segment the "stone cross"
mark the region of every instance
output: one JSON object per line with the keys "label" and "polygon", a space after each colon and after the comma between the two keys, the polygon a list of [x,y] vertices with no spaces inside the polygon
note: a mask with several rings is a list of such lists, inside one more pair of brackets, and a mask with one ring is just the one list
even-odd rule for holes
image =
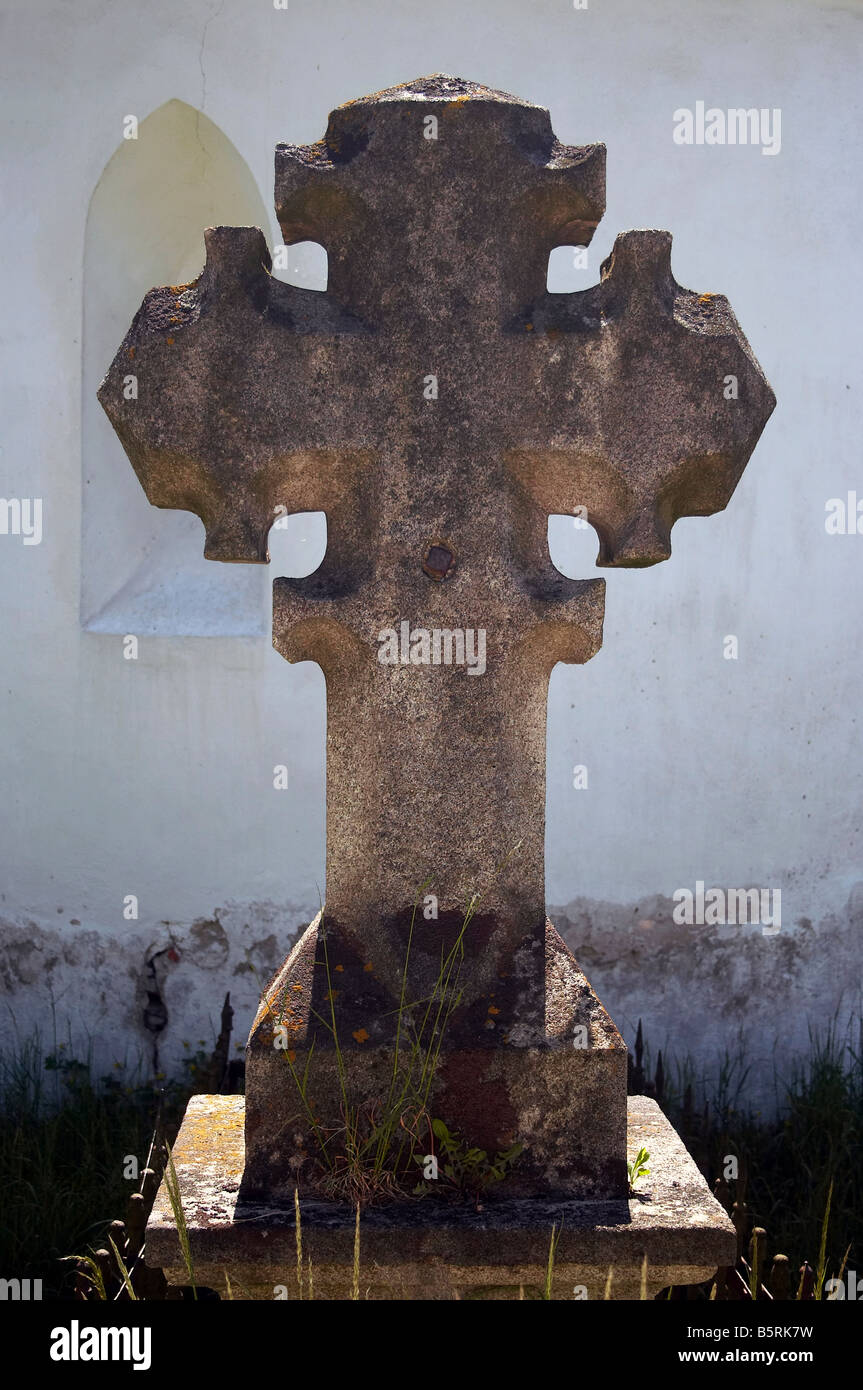
{"label": "stone cross", "polygon": [[98,393],[152,504],[193,511],[204,521],[208,559],[266,563],[268,530],[278,514],[321,509],[327,516],[327,555],[312,576],[274,582],[274,646],[290,661],[317,661],[327,685],[326,905],[269,987],[250,1038],[247,1077],[247,1179],[250,1191],[287,1192],[313,1171],[310,1125],[273,1041],[274,1020],[288,1021],[293,1065],[309,1069],[318,1122],[338,1128],[341,1105],[331,1016],[358,1104],[373,1107],[390,1070],[406,961],[409,999],[427,999],[453,946],[459,955],[458,992],[435,1079],[432,1112],[485,1149],[527,1145],[513,1175],[518,1192],[613,1196],[624,1191],[625,1051],[619,1035],[544,912],[545,702],[553,665],[586,662],[601,646],[604,582],[568,580],[552,566],[547,543],[548,514],[581,511],[600,535],[600,566],[646,566],[668,558],[673,522],[725,508],[775,401],[724,297],[682,290],[671,275],[669,233],[637,230],[619,235],[593,289],[564,295],[546,292],[548,252],[560,245],[587,245],[604,210],[605,146],[565,147],[554,136],[546,109],[456,78],[435,75],[343,105],[331,114],[325,138],[312,146],[276,146],[276,206],[285,244],[314,239],[328,250],[329,280],[325,294],[276,281],[259,229],[219,227],[206,231],[206,266],[196,282],[149,292]]}

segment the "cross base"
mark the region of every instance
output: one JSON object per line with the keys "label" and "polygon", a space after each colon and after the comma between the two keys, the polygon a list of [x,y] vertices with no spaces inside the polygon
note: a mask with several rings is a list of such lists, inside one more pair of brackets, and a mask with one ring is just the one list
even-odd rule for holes
{"label": "cross base", "polygon": [[[467,1147],[484,1149],[491,1159],[520,1143],[523,1147],[500,1188],[511,1198],[554,1197],[587,1200],[623,1198],[627,1189],[625,1164],[627,1056],[621,1036],[552,924],[547,919],[512,952],[503,975],[495,974],[479,993],[473,974],[470,1007],[457,1007],[442,1030],[429,1091],[417,1105],[423,1075],[437,1042],[430,1022],[425,1025],[422,1046],[411,1052],[414,1019],[396,1040],[399,998],[393,987],[366,968],[339,931],[323,927],[320,914],[301,938],[265,992],[247,1047],[244,1190],[251,1197],[293,1200],[293,1195],[349,1196],[349,1189],[334,1188],[351,1123],[373,1153],[371,1137],[393,1119],[396,1151],[403,1140],[408,1191],[421,1177],[406,1136],[415,1135],[414,1154],[440,1154],[430,1123],[440,1119]],[[417,1026],[435,1008],[426,1004],[433,986],[420,977],[408,997],[425,1001],[414,1008]]]}
{"label": "cross base", "polygon": [[[736,1231],[657,1103],[645,1097],[629,1098],[626,1149],[631,1158],[643,1144],[651,1155],[649,1178],[640,1180],[638,1196],[606,1201],[488,1198],[481,1207],[428,1200],[371,1206],[361,1214],[358,1297],[371,1300],[530,1299],[544,1296],[552,1226],[559,1232],[551,1284],[552,1299],[649,1299],[671,1284],[697,1284],[736,1259]],[[354,1297],[355,1214],[348,1206],[311,1200],[301,1202],[303,1289],[298,1286],[294,1203],[243,1197],[245,1097],[201,1095],[191,1099],[173,1152],[197,1285],[227,1297],[261,1300],[309,1298],[343,1300]],[[163,1268],[170,1286],[189,1285],[165,1184],[161,1184],[146,1232],[147,1263]]]}

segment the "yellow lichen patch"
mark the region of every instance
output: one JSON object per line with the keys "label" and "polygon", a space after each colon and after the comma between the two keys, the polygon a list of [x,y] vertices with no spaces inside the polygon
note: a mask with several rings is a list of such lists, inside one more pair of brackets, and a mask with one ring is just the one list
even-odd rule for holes
{"label": "yellow lichen patch", "polygon": [[303,985],[298,983],[296,983],[291,985],[291,989],[295,991],[302,991]]}
{"label": "yellow lichen patch", "polygon": [[716,296],[712,293],[705,293],[699,296],[699,303],[706,304],[711,302]]}
{"label": "yellow lichen patch", "polygon": [[357,1042],[361,1044],[368,1040],[369,1036],[368,1032],[363,1027],[358,1030],[354,1031],[352,1035]]}

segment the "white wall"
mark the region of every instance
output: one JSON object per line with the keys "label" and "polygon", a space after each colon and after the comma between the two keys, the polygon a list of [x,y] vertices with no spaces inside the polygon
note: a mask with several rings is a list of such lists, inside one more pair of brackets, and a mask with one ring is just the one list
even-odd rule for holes
{"label": "white wall", "polygon": [[[557,668],[549,702],[548,902],[627,1038],[641,1015],[653,1045],[692,1051],[705,1066],[746,1025],[757,1064],[805,1044],[808,1026],[859,1002],[862,893],[858,703],[863,661],[857,636],[863,537],[826,535],[825,501],[860,487],[861,278],[859,268],[861,3],[595,0],[579,12],[563,0],[339,3],[191,0],[5,1],[2,39],[6,176],[0,269],[5,320],[0,495],[43,498],[45,535],[38,546],[0,535],[4,795],[0,804],[3,1025],[89,1034],[107,1059],[151,1045],[141,1024],[147,956],[176,940],[181,960],[157,966],[169,1017],[160,1056],[171,1067],[185,1039],[209,1038],[225,989],[232,989],[242,1039],[260,975],[279,959],[323,892],[323,678],[315,666],[288,667],[268,645],[268,586],[230,567],[213,582],[212,605],[230,610],[229,583],[246,584],[237,625],[183,629],[249,635],[141,635],[139,660],[124,661],[121,633],[82,627],[81,575],[101,576],[113,600],[125,550],[104,531],[108,492],[81,522],[89,459],[82,452],[82,303],[88,206],[131,113],[143,119],[175,98],[204,113],[234,150],[244,209],[259,195],[270,216],[274,143],[319,139],[330,108],[349,98],[441,69],[547,104],[561,140],[608,143],[608,208],[580,283],[592,283],[618,229],[669,227],[676,278],[688,288],[726,292],[780,402],[726,514],[678,524],[671,561],[650,571],[609,572],[605,648],[586,668]],[[782,888],[782,932],[671,926],[669,897],[700,878],[710,886]],[[782,108],[782,150],[772,158],[751,147],[679,147],[671,141],[675,108],[709,105]],[[199,524],[147,511],[139,545],[171,525],[177,566],[201,566]],[[551,523],[556,556],[570,574],[591,573],[596,541],[567,522]],[[119,526],[128,526],[131,468],[113,486]],[[167,246],[161,274],[151,253],[146,267],[161,284],[177,276],[176,246]],[[272,790],[273,764],[290,766],[290,790]],[[123,897],[139,896],[139,922],[123,921]],[[573,764],[587,764],[589,789],[572,789]],[[722,659],[725,635],[739,637],[739,660]],[[118,275],[118,257],[105,248],[104,275]],[[88,287],[99,279],[89,244]],[[93,411],[89,367],[84,415]]]}

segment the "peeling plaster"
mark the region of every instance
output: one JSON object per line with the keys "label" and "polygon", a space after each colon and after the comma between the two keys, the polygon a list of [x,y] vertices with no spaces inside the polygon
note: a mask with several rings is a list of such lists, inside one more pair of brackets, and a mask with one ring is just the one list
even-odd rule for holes
{"label": "peeling plaster", "polygon": [[[859,954],[863,920],[863,880],[850,891],[844,910],[828,912],[814,922],[803,915],[773,936],[764,936],[758,927],[680,927],[673,923],[671,898],[656,894],[629,905],[580,897],[549,913],[630,1047],[640,1018],[651,1058],[662,1048],[668,1076],[690,1055],[697,1085],[715,1080],[724,1053],[746,1046],[750,1072],[746,1088],[753,1104],[767,1110],[775,1104],[774,1066],[787,1078],[795,1059],[808,1053],[810,1030],[823,1034],[833,1020],[840,1033],[863,1007]],[[0,1034],[4,1048],[38,1030],[47,1051],[63,1039],[82,1057],[91,1047],[95,1061],[107,1070],[117,1060],[151,1059],[153,1036],[142,1024],[147,998],[147,960],[174,944],[178,960],[162,955],[156,969],[168,1020],[159,1035],[159,1065],[171,1075],[180,1067],[186,1041],[192,1049],[215,1042],[222,998],[229,989],[236,1015],[232,1052],[245,1041],[262,990],[312,915],[305,907],[260,903],[226,905],[195,921],[129,924],[121,938],[113,929],[38,921],[29,916],[0,919]]]}
{"label": "peeling plaster", "polygon": [[[287,908],[266,901],[241,905],[231,903],[194,922],[128,923],[121,937],[112,929],[39,921],[27,916],[0,918],[0,1046],[5,1050],[38,1032],[46,1054],[62,1040],[75,1057],[92,1056],[97,1073],[110,1068],[118,1060],[150,1070],[157,1042],[156,1066],[169,1075],[176,1074],[187,1051],[183,1046],[211,1048],[218,1034],[221,1003],[230,989],[236,1024],[231,1051],[244,1044],[262,988],[309,919],[303,908]],[[151,1011],[149,1029],[144,1022],[146,1008],[155,1009],[155,993],[166,1012],[162,1027]],[[156,987],[147,962],[153,962]]]}
{"label": "peeling plaster", "polygon": [[767,1111],[776,1103],[774,1070],[787,1079],[795,1060],[810,1053],[810,1032],[823,1037],[831,1023],[841,1037],[863,1012],[860,942],[863,929],[863,882],[854,885],[843,912],[828,912],[815,924],[803,915],[773,936],[764,936],[758,926],[677,926],[672,919],[673,899],[657,895],[630,906],[580,897],[549,913],[631,1048],[640,1018],[653,1062],[661,1047],[667,1076],[690,1055],[697,1087],[715,1081],[724,1054],[746,1048],[746,1098]]}

